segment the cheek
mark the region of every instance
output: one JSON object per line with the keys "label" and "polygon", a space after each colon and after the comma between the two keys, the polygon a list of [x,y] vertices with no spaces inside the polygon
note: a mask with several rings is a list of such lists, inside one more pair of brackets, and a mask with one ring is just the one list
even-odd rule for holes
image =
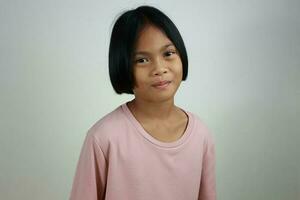
{"label": "cheek", "polygon": [[134,78],[135,82],[134,80],[134,84],[135,88],[140,89],[138,88],[143,88],[145,85],[145,77],[143,77],[143,74],[135,73]]}
{"label": "cheek", "polygon": [[183,75],[183,70],[182,65],[176,65],[176,66],[173,70],[173,71],[176,75],[176,78],[181,80]]}
{"label": "cheek", "polygon": [[134,77],[136,82],[141,84],[146,83],[149,77],[148,76],[149,72],[147,70],[143,69],[136,69],[134,73]]}
{"label": "cheek", "polygon": [[176,59],[175,58],[171,64],[174,72],[174,73],[179,74],[183,72],[183,66],[180,58],[179,55]]}

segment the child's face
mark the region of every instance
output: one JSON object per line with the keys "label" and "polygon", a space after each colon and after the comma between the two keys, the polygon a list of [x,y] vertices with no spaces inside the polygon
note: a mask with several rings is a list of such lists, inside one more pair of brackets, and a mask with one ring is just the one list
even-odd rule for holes
{"label": "child's face", "polygon": [[173,99],[176,92],[182,80],[182,63],[179,55],[174,45],[162,31],[153,25],[146,25],[141,31],[137,41],[133,58],[133,65],[135,81],[135,86],[133,90],[135,97],[144,100],[154,102],[164,101]]}

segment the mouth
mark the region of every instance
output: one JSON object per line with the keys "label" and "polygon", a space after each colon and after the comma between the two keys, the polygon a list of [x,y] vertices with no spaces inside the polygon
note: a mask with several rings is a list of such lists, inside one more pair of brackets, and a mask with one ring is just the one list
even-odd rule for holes
{"label": "mouth", "polygon": [[168,85],[172,82],[170,81],[160,81],[158,82],[157,82],[152,85],[154,88],[161,89],[166,89],[164,88],[168,87]]}

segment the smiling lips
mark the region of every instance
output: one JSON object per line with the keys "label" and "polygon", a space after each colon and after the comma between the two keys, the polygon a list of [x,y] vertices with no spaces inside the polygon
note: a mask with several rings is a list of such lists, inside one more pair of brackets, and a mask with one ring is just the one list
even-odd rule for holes
{"label": "smiling lips", "polygon": [[171,82],[172,81],[160,81],[155,83],[152,85],[153,87],[159,89],[163,89],[167,87]]}

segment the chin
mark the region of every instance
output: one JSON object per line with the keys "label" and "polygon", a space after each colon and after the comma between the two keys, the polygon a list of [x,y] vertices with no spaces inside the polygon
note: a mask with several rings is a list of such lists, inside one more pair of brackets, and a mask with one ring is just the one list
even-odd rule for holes
{"label": "chin", "polygon": [[151,98],[153,102],[163,102],[167,101],[172,100],[174,99],[175,93],[171,92],[173,93],[166,93],[154,94],[148,97]]}

